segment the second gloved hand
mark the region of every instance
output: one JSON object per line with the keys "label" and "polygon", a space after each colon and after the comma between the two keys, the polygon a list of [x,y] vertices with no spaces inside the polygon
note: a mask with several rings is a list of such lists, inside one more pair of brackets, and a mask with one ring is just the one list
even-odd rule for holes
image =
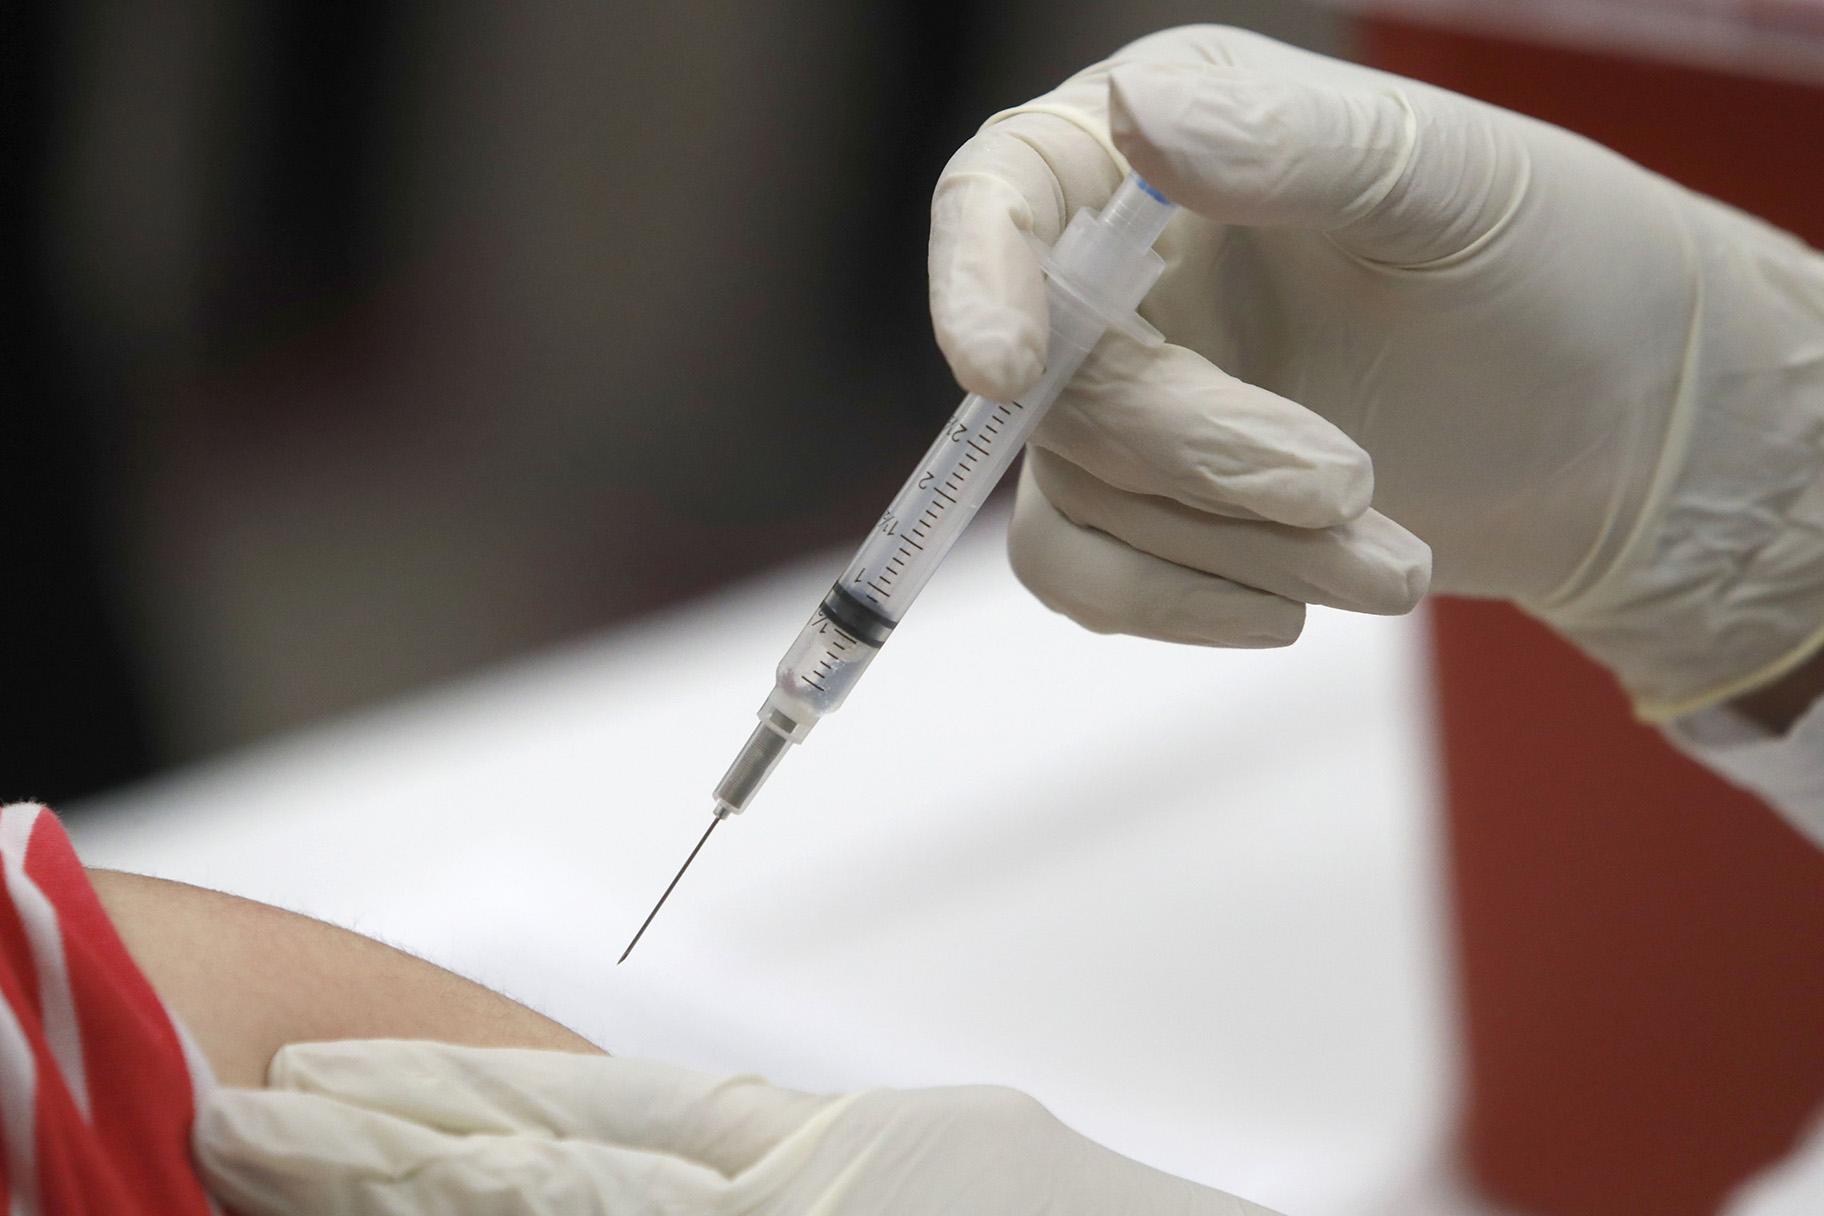
{"label": "second gloved hand", "polygon": [[1824,642],[1824,259],[1798,242],[1561,129],[1408,80],[1307,53],[1237,30],[1205,25],[1153,34],[990,123],[952,158],[934,193],[930,251],[931,305],[939,342],[963,386],[996,399],[1016,399],[1043,368],[1047,296],[1028,233],[1051,242],[1077,208],[1101,206],[1129,164],[1183,208],[1159,242],[1167,273],[1141,308],[1169,342],[1150,351],[1118,334],[1107,337],[1034,436],[1009,542],[1016,572],[1046,603],[1099,630],[1222,645],[1284,644],[1298,634],[1306,603],[1385,613],[1408,609],[1426,589],[1514,600],[1551,624],[1618,675],[1644,717],[1661,720],[1720,701],[1774,677]]}
{"label": "second gloved hand", "polygon": [[988,1216],[1042,1211],[1056,1216],[1274,1216],[1266,1209],[1140,1165],[1081,1137],[1021,1093],[987,1086],[823,1096],[778,1089],[755,1077],[713,1077],[646,1061],[539,1051],[465,1048],[425,1042],[375,1041],[292,1045],[277,1053],[265,1091],[221,1089],[206,1098],[194,1131],[195,1156],[214,1195],[246,1216],[412,1216],[433,1211],[451,1216],[731,1215]]}

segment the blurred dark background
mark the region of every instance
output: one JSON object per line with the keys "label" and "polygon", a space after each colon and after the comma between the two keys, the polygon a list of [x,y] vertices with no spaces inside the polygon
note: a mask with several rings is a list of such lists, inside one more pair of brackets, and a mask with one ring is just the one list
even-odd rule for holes
{"label": "blurred dark background", "polygon": [[816,546],[852,539],[954,402],[924,314],[925,211],[936,172],[979,122],[1147,31],[1190,21],[1229,21],[1321,49],[1335,49],[1336,18],[1287,0],[1169,0],[1073,5],[814,1],[708,6],[175,0],[8,6],[5,179],[18,204],[8,288],[17,302],[0,445],[7,496],[0,565],[14,576],[0,604],[7,695],[0,702],[0,795],[62,801],[648,611]]}

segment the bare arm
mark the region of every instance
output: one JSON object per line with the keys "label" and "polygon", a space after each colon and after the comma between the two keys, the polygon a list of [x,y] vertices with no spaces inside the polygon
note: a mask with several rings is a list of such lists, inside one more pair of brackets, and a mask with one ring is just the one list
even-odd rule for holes
{"label": "bare arm", "polygon": [[593,1053],[600,1050],[564,1027],[484,987],[359,934],[257,902],[175,882],[110,871],[90,871],[92,883],[130,953],[169,1006],[185,1022],[223,1083],[242,1086],[263,1085],[268,1060],[279,1047],[291,1042],[355,1038],[416,1038],[479,1046],[515,1046]]}

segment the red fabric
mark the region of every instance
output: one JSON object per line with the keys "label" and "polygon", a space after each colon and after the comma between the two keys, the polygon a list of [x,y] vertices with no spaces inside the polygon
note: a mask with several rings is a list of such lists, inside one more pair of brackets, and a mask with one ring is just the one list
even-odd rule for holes
{"label": "red fabric", "polygon": [[198,1088],[212,1084],[200,1056],[188,1052],[174,1019],[127,953],[90,885],[67,836],[53,815],[38,806],[0,807],[0,1035],[0,1210],[34,1216],[203,1216],[220,1212],[203,1191],[187,1147]]}

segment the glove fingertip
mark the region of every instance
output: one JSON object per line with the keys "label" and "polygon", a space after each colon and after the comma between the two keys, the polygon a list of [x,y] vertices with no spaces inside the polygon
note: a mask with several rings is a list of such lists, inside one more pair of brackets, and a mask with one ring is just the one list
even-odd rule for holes
{"label": "glove fingertip", "polygon": [[1189,111],[1196,94],[1183,83],[1189,69],[1182,65],[1139,63],[1116,66],[1108,77],[1108,117],[1111,140],[1133,168],[1175,201],[1190,203],[1196,190],[1177,167],[1192,150],[1184,146],[1200,125]]}
{"label": "glove fingertip", "polygon": [[1030,388],[1043,373],[1047,318],[1043,283],[1035,262],[1028,267],[1017,260],[1026,254],[1009,254],[999,264],[985,258],[975,264],[941,264],[933,258],[929,292],[932,323],[937,343],[960,386],[995,400],[1012,400]]}
{"label": "glove fingertip", "polygon": [[[1385,87],[1351,87],[1218,64],[1188,65],[1137,64],[1116,69],[1109,77],[1109,121],[1112,141],[1138,172],[1179,205],[1222,223],[1341,231],[1361,222],[1388,198],[1394,181],[1413,164],[1416,126],[1409,99]],[[1448,201],[1456,198],[1456,178],[1441,173],[1439,191]]]}
{"label": "glove fingertip", "polygon": [[282,1045],[268,1061],[266,1083],[271,1090],[334,1092],[339,1084],[348,1079],[364,1079],[388,1070],[396,1070],[405,1062],[413,1072],[422,1072],[431,1054],[450,1045],[412,1040],[375,1039],[371,1040],[308,1040]]}
{"label": "glove fingertip", "polygon": [[1414,537],[1418,550],[1409,562],[1405,571],[1408,611],[1417,606],[1429,592],[1432,574],[1432,551],[1428,544]]}
{"label": "glove fingertip", "polygon": [[1156,127],[1156,82],[1162,72],[1171,73],[1174,69],[1157,63],[1131,63],[1114,66],[1108,76],[1109,116],[1110,134],[1118,149],[1130,158],[1133,149],[1149,150],[1156,146],[1152,134]]}
{"label": "glove fingertip", "polygon": [[1391,519],[1377,513],[1365,518],[1350,530],[1365,546],[1364,559],[1372,569],[1372,593],[1366,594],[1357,609],[1379,615],[1402,616],[1415,609],[1429,591],[1432,565],[1432,553],[1429,545]]}
{"label": "glove fingertip", "polygon": [[1043,336],[1029,318],[1017,310],[990,305],[979,305],[968,310],[968,317],[937,323],[938,344],[956,380],[967,391],[998,401],[1012,401],[1032,387],[1043,374]]}

